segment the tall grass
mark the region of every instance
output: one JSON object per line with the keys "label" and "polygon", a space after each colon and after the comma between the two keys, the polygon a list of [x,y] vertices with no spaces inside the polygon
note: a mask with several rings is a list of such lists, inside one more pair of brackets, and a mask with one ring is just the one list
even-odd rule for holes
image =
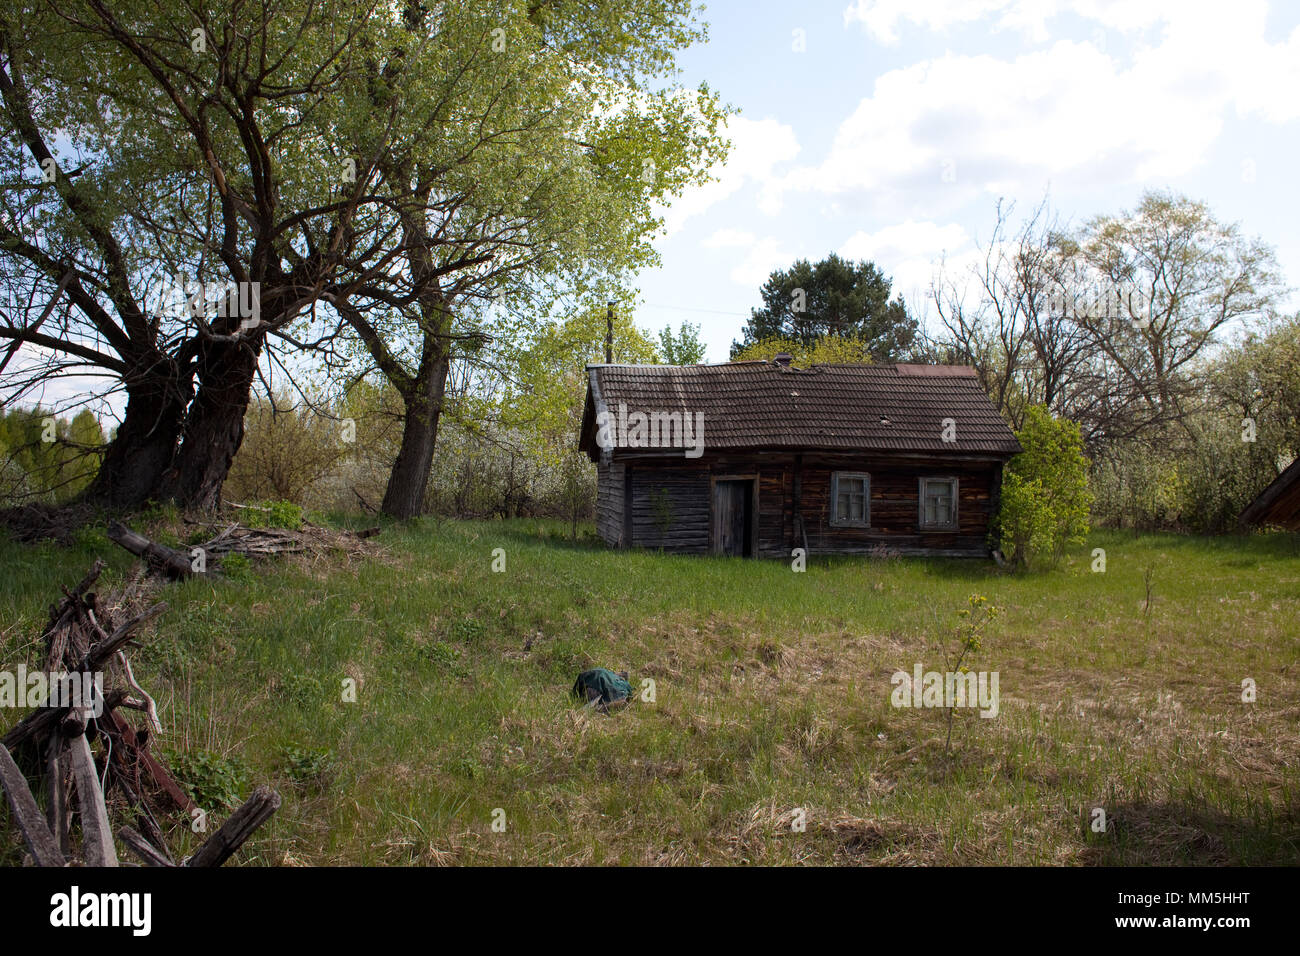
{"label": "tall grass", "polygon": [[[561,521],[463,522],[429,520],[386,529],[375,554],[259,562],[242,574],[164,586],[170,610],[154,622],[133,655],[137,677],[158,696],[166,737],[156,745],[186,767],[226,768],[248,787],[269,779],[286,795],[282,811],[238,858],[256,864],[627,863],[1294,863],[1299,861],[1300,549],[1294,536],[1210,539],[1100,532],[1054,571],[1014,576],[981,561],[812,558],[803,574],[786,563],[609,551],[588,535],[571,542]],[[101,592],[128,573],[129,561],[92,534],[71,548],[0,543],[0,667],[38,661],[37,637],[60,585],[73,585],[96,554],[110,559]],[[891,707],[892,672],[942,668],[938,642],[974,593],[1003,610],[969,667],[1000,673],[1000,716],[957,713],[951,755],[945,756],[943,711]],[[607,716],[578,706],[567,694],[577,672],[592,665],[626,670],[655,696]],[[17,863],[22,849],[6,821],[0,860]],[[1106,550],[1106,572],[1092,572],[1094,548]],[[1258,688],[1254,704],[1241,701],[1245,678]],[[1106,811],[1106,832],[1091,828],[1096,808]],[[492,572],[495,548],[505,549],[505,571]],[[345,679],[357,686],[357,703],[342,700]],[[190,781],[207,797],[215,786],[207,778]],[[174,839],[196,840],[178,820]]]}

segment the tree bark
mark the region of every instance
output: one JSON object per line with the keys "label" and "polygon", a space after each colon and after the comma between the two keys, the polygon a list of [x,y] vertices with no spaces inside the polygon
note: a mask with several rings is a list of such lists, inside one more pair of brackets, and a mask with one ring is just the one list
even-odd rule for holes
{"label": "tree bark", "polygon": [[153,367],[128,377],[126,386],[128,398],[123,420],[109,444],[98,472],[83,496],[83,500],[115,510],[134,510],[144,506],[151,499],[160,499],[167,474],[174,461],[187,407],[194,393],[193,382],[180,372],[170,359],[160,358]]}
{"label": "tree bark", "polygon": [[390,475],[381,509],[384,514],[401,519],[413,518],[423,513],[449,369],[449,344],[446,338],[434,332],[426,332],[420,367],[409,388],[403,390],[404,418],[401,446]]}
{"label": "tree bark", "polygon": [[176,464],[164,486],[164,496],[182,507],[198,510],[214,510],[219,506],[222,487],[244,436],[244,421],[261,349],[261,337],[233,342],[208,340],[200,349],[198,365],[198,387],[186,418],[182,442],[177,454]]}

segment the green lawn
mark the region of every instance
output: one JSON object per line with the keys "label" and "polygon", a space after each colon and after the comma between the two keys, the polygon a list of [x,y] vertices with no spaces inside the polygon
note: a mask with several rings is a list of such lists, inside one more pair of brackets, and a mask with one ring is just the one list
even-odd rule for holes
{"label": "green lawn", "polygon": [[[259,562],[226,578],[159,586],[171,609],[147,627],[133,658],[138,680],[157,697],[167,735],[158,745],[210,804],[271,780],[286,797],[280,814],[236,858],[246,864],[645,863],[1203,864],[1300,863],[1300,543],[1295,536],[1210,539],[1098,532],[1056,570],[1018,576],[975,561],[812,559],[805,574],[788,564],[608,551],[589,537],[572,544],[561,522],[424,522],[386,529],[369,557],[338,555]],[[110,560],[100,593],[125,579],[132,561],[94,532],[73,547],[0,543],[0,668],[37,665],[37,637],[60,586],[73,586],[97,554]],[[938,642],[974,593],[1002,609],[969,667],[1000,673],[1000,715],[957,714],[950,755],[944,754],[945,712],[891,707],[894,670],[943,670]],[[656,698],[607,715],[577,707],[568,695],[577,671],[599,664],[654,683]],[[21,860],[20,842],[0,809],[0,863]],[[1091,548],[1106,549],[1106,573],[1091,573]],[[344,678],[358,682],[357,703],[342,701]],[[1105,834],[1090,829],[1096,807],[1108,818]],[[491,571],[494,548],[505,549],[505,572]],[[1257,685],[1256,702],[1241,701],[1244,678]],[[172,831],[178,845],[193,838],[180,820]],[[492,829],[495,810],[504,811],[505,832]]]}

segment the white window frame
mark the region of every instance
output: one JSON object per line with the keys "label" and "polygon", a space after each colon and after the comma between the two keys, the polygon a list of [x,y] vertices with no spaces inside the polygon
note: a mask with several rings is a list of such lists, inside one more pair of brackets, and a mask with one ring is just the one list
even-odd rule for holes
{"label": "white window frame", "polygon": [[[869,528],[871,511],[871,478],[869,473],[861,472],[838,471],[832,472],[831,489],[831,527]],[[843,479],[859,480],[863,481],[863,518],[858,520],[838,515],[839,482]]]}
{"label": "white window frame", "polygon": [[[918,528],[922,531],[930,531],[951,532],[959,530],[959,479],[955,476],[938,475],[918,477]],[[952,492],[951,522],[947,524],[941,524],[926,522],[926,508],[927,486],[928,482],[947,482],[951,484]]]}

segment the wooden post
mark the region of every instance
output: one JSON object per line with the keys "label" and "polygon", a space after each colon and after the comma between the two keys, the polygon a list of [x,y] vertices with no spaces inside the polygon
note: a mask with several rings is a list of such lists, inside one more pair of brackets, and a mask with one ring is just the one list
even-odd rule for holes
{"label": "wooden post", "polygon": [[68,803],[69,791],[68,760],[64,754],[65,740],[57,733],[48,738],[46,760],[47,817],[50,828],[61,853],[67,856],[70,830],[70,820]]}
{"label": "wooden post", "polygon": [[612,364],[613,360],[613,331],[614,315],[613,311],[615,302],[607,302],[607,326],[605,342],[605,364]]}

